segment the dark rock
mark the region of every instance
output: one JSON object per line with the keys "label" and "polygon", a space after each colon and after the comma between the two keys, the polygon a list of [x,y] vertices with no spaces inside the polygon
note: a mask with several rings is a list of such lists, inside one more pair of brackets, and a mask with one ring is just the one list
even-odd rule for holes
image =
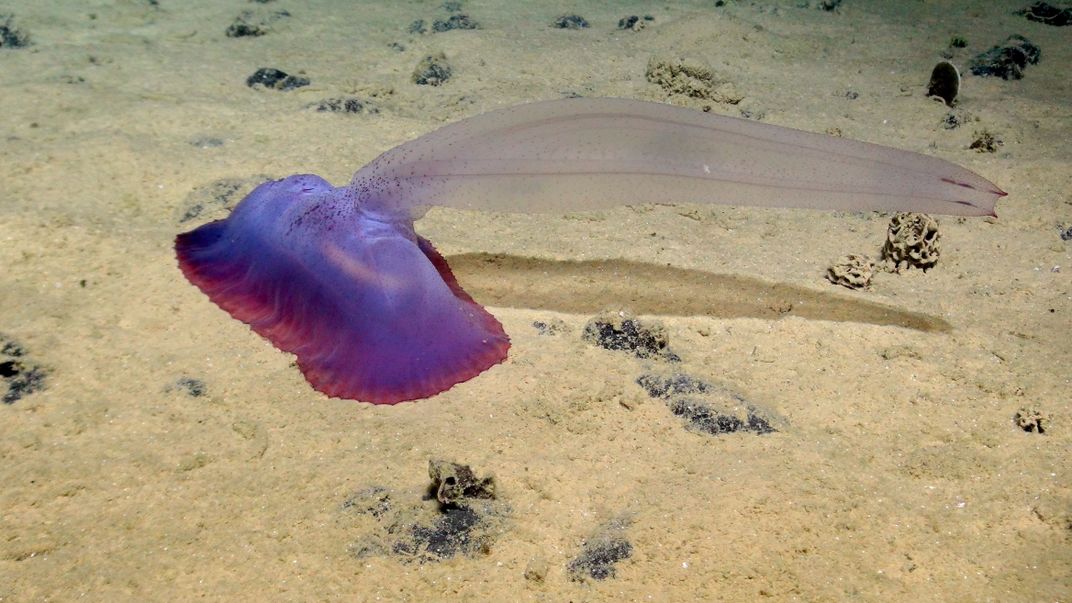
{"label": "dark rock", "polygon": [[30,45],[30,36],[18,28],[14,23],[14,16],[10,14],[0,14],[0,48],[21,48]]}
{"label": "dark rock", "polygon": [[1029,20],[1042,23],[1053,26],[1067,26],[1072,24],[1072,8],[1059,8],[1051,5],[1045,2],[1037,2],[1029,7],[1016,12],[1016,14],[1023,15]]}
{"label": "dark rock", "polygon": [[642,17],[635,15],[630,15],[619,20],[617,27],[621,30],[629,30],[638,31],[644,27],[646,23],[653,21],[654,17],[650,15],[645,15]]}
{"label": "dark rock", "polygon": [[248,87],[263,86],[267,88],[283,91],[286,91],[309,85],[310,81],[308,78],[290,75],[280,70],[273,68],[262,68],[257,70],[254,74],[247,78],[246,83]]}
{"label": "dark rock", "polygon": [[427,32],[427,28],[424,20],[420,19],[411,22],[407,28],[407,32],[413,34],[423,34]]}
{"label": "dark rock", "polygon": [[1030,64],[1037,64],[1041,56],[1040,48],[1021,35],[1010,35],[1002,45],[993,47],[970,60],[969,64],[972,74],[979,76],[997,76],[1007,80],[1013,79],[1017,80],[1023,78],[1023,70]]}
{"label": "dark rock", "polygon": [[455,14],[444,20],[437,20],[433,22],[432,31],[436,33],[440,33],[453,30],[466,30],[481,29],[481,25],[476,21],[472,19],[467,15],[463,14]]}
{"label": "dark rock", "polygon": [[559,17],[552,23],[553,27],[564,29],[572,29],[574,30],[588,28],[589,25],[586,19],[578,15],[573,14],[571,15],[564,15]]}
{"label": "dark rock", "polygon": [[415,84],[420,85],[439,86],[449,80],[452,74],[452,70],[444,53],[441,52],[434,55],[426,56],[417,66],[412,76],[412,80]]}
{"label": "dark rock", "polygon": [[630,352],[640,358],[660,358],[678,362],[679,357],[668,349],[668,334],[661,324],[642,321],[624,312],[608,312],[589,320],[585,326],[582,338],[588,342],[610,350]]}

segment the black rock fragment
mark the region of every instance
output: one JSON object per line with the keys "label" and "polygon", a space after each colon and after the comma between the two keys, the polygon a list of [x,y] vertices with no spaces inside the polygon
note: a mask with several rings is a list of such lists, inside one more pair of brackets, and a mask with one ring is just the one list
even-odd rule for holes
{"label": "black rock fragment", "polygon": [[563,29],[571,29],[575,30],[588,28],[589,24],[586,19],[578,15],[573,14],[558,16],[552,24],[553,27]]}
{"label": "black rock fragment", "polygon": [[1018,80],[1023,78],[1023,70],[1030,64],[1038,64],[1041,54],[1039,47],[1022,36],[1014,34],[1009,36],[1001,45],[995,46],[971,59],[969,64],[972,74],[979,76],[996,76],[1008,80]]}
{"label": "black rock fragment", "polygon": [[308,106],[319,112],[348,113],[346,114],[366,113],[371,114],[378,113],[378,109],[367,102],[355,97],[339,97],[321,100]]}
{"label": "black rock fragment", "polygon": [[280,70],[273,68],[260,68],[246,80],[247,86],[251,87],[262,86],[275,90],[286,91],[309,85],[310,81],[308,78],[290,75]]}
{"label": "black rock fragment", "polygon": [[1023,15],[1029,20],[1042,23],[1053,26],[1067,26],[1072,24],[1072,8],[1059,8],[1051,5],[1045,2],[1038,2],[1026,8],[1016,12],[1016,14]]}
{"label": "black rock fragment", "polygon": [[432,31],[436,33],[440,33],[453,30],[466,30],[481,29],[482,26],[476,21],[472,19],[466,14],[455,14],[444,20],[435,20],[432,25]]}
{"label": "black rock fragment", "polygon": [[608,312],[589,320],[585,326],[582,339],[609,350],[630,352],[642,359],[657,358],[673,361],[680,361],[679,357],[668,348],[668,334],[661,324],[644,322],[624,312]]}
{"label": "black rock fragment", "polygon": [[1068,225],[1070,226],[1064,227],[1059,229],[1060,233],[1059,235],[1062,241],[1072,241],[1072,225]]}
{"label": "black rock fragment", "polygon": [[615,577],[615,566],[618,562],[630,557],[633,549],[632,545],[625,537],[624,532],[625,524],[617,521],[610,524],[584,543],[581,553],[567,565],[567,570],[572,580],[581,581],[587,578],[602,580]]}
{"label": "black rock fragment", "polygon": [[18,28],[14,23],[14,16],[10,14],[0,14],[0,48],[20,48],[30,45],[30,36]]}
{"label": "black rock fragment", "polygon": [[642,17],[635,15],[630,15],[619,20],[617,27],[621,30],[629,30],[638,31],[644,27],[646,23],[653,21],[654,17],[650,15],[645,15]]}
{"label": "black rock fragment", "polygon": [[427,56],[417,65],[411,79],[415,84],[420,85],[439,86],[446,82],[452,76],[452,70],[444,53],[440,52],[436,54]]}
{"label": "black rock fragment", "polygon": [[6,405],[13,404],[25,396],[45,388],[46,370],[28,361],[25,350],[22,345],[0,334],[0,386],[0,390],[3,394],[0,398],[0,402]]}

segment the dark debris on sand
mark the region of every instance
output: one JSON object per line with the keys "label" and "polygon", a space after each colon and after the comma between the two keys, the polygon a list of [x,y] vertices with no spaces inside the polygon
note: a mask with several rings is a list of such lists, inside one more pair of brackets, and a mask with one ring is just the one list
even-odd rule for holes
{"label": "dark debris on sand", "polygon": [[971,59],[969,65],[971,72],[978,76],[993,76],[1000,77],[1006,80],[1018,80],[1024,77],[1024,69],[1029,65],[1037,64],[1040,60],[1041,54],[1039,47],[1023,36],[1014,34],[1009,36],[1001,45],[995,46]]}
{"label": "dark debris on sand", "polygon": [[305,77],[291,75],[283,71],[273,68],[260,68],[246,79],[246,85],[251,88],[262,87],[275,90],[283,91],[287,91],[306,86],[311,83],[309,79]]}
{"label": "dark debris on sand", "polygon": [[0,14],[0,48],[22,48],[30,45],[30,36],[17,27],[14,22],[14,16],[11,14]]}
{"label": "dark debris on sand", "polygon": [[1,394],[0,401],[7,406],[13,404],[25,396],[45,388],[47,371],[41,367],[29,361],[24,347],[9,337],[0,334],[0,382],[5,387],[0,387]]}
{"label": "dark debris on sand", "polygon": [[575,581],[582,581],[589,578],[596,580],[602,580],[615,577],[617,563],[632,556],[633,546],[625,536],[626,523],[620,520],[615,520],[604,526],[584,542],[580,554],[567,564],[567,571],[571,579]]}
{"label": "dark debris on sand", "polygon": [[640,376],[636,381],[651,397],[665,402],[672,413],[684,419],[687,429],[711,435],[745,432],[760,435],[776,432],[774,425],[777,421],[773,414],[760,408],[746,400],[744,396],[725,387],[715,385],[682,373],[659,375],[649,373]]}
{"label": "dark debris on sand", "polygon": [[459,555],[474,556],[488,553],[509,511],[508,507],[496,499],[494,478],[480,477],[467,465],[432,459],[429,463],[429,490],[423,501],[399,502],[400,496],[386,488],[375,486],[358,491],[343,503],[343,511],[373,517],[379,529],[354,542],[349,547],[352,555],[360,558],[376,555],[395,555],[404,561],[422,563],[439,561]]}
{"label": "dark debris on sand", "polygon": [[679,357],[669,349],[669,337],[664,327],[660,324],[636,318],[624,311],[604,313],[589,320],[584,329],[582,337],[585,341],[609,350],[629,352],[641,359],[660,359],[679,362]]}

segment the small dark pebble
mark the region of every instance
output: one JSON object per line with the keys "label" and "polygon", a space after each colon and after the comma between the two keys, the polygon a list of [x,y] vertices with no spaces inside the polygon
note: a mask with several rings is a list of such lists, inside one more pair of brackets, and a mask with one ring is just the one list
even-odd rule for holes
{"label": "small dark pebble", "polygon": [[429,493],[443,505],[455,505],[464,504],[467,500],[495,499],[495,482],[493,477],[478,478],[469,466],[442,460],[429,460],[429,476],[432,480]]}
{"label": "small dark pebble", "polygon": [[174,383],[174,388],[192,397],[201,397],[206,393],[207,389],[205,383],[201,380],[188,377],[181,377]]}
{"label": "small dark pebble", "polygon": [[552,23],[553,27],[564,29],[572,29],[574,30],[588,28],[589,24],[586,19],[578,15],[572,14],[574,15],[564,15],[559,17]]}
{"label": "small dark pebble", "polygon": [[845,98],[849,99],[850,100],[856,100],[859,98],[859,94],[857,91],[849,90],[844,93]]}
{"label": "small dark pebble", "polygon": [[825,11],[830,12],[834,12],[838,10],[843,0],[822,0],[817,5],[819,9]]}
{"label": "small dark pebble", "polygon": [[679,357],[668,348],[668,335],[661,325],[647,323],[623,313],[614,312],[595,317],[585,325],[582,339],[609,350],[630,352],[640,358],[660,358],[672,361],[680,361]]}
{"label": "small dark pebble", "polygon": [[580,554],[568,564],[567,569],[571,579],[575,581],[581,581],[589,577],[596,580],[602,580],[614,577],[616,572],[615,564],[631,556],[633,548],[631,543],[621,535],[617,533],[610,533],[601,535],[586,542]]}
{"label": "small dark pebble", "polygon": [[1039,47],[1022,36],[1014,34],[1008,37],[1002,45],[996,46],[974,57],[969,64],[972,74],[979,76],[996,76],[1008,80],[1018,80],[1023,78],[1023,70],[1030,64],[1038,64],[1041,54]]}
{"label": "small dark pebble", "polygon": [[31,45],[29,35],[19,29],[14,23],[14,16],[10,14],[0,14],[0,48],[19,48]]}
{"label": "small dark pebble", "polygon": [[439,86],[449,80],[452,74],[452,70],[444,53],[441,52],[434,55],[426,56],[417,66],[412,76],[412,80],[415,84],[420,85]]}
{"label": "small dark pebble", "polygon": [[1060,238],[1064,241],[1072,241],[1072,224],[1060,230]]}
{"label": "small dark pebble", "polygon": [[965,48],[967,45],[967,40],[963,37],[959,36],[955,36],[950,39],[949,46],[951,48]]}
{"label": "small dark pebble", "polygon": [[960,74],[956,67],[949,61],[940,61],[933,69],[928,83],[927,96],[932,97],[937,97],[943,100],[947,106],[952,107],[959,93],[960,81]]}
{"label": "small dark pebble", "polygon": [[331,98],[322,100],[309,106],[314,108],[319,112],[348,113],[348,114],[365,113],[371,114],[378,113],[378,110],[367,102],[355,97],[342,97],[338,98]]}
{"label": "small dark pebble", "polygon": [[272,68],[262,68],[258,70],[246,80],[247,86],[252,87],[260,85],[268,88],[282,91],[286,91],[309,85],[310,81],[308,78],[290,75],[280,70]]}
{"label": "small dark pebble", "polygon": [[480,29],[481,25],[476,21],[472,19],[467,15],[463,14],[455,14],[444,20],[434,20],[432,27],[432,31],[438,33],[454,30],[469,30]]}
{"label": "small dark pebble", "polygon": [[1037,2],[1029,7],[1016,12],[1016,14],[1023,15],[1029,20],[1042,23],[1053,26],[1067,26],[1072,24],[1072,8],[1059,8],[1051,5],[1045,2]]}

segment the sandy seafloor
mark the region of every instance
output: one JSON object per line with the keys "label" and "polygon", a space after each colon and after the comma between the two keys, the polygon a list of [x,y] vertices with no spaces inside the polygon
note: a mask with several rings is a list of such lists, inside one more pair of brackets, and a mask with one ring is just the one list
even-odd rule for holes
{"label": "sandy seafloor", "polygon": [[[464,1],[463,8],[483,29],[411,35],[408,25],[447,17],[440,2],[44,1],[0,4],[33,45],[0,51],[0,333],[23,350],[16,367],[45,372],[44,388],[0,407],[0,600],[697,601],[701,600],[1066,601],[1072,596],[1072,495],[1070,399],[1072,245],[1058,236],[1072,221],[1070,30],[1025,21],[1008,2],[845,2],[835,14],[786,2],[548,2]],[[445,255],[494,254],[499,264],[456,260],[460,281],[502,321],[513,342],[508,361],[434,398],[391,407],[326,398],[303,381],[292,360],[214,305],[179,274],[171,247],[175,234],[224,215],[259,179],[311,171],[339,185],[379,153],[447,122],[509,104],[574,94],[665,101],[790,126],[930,153],[975,170],[1007,190],[996,219],[940,217],[944,248],[936,269],[877,275],[872,291],[852,292],[823,280],[824,268],[846,253],[875,253],[882,243],[888,215],[661,205],[570,215],[513,215],[434,210],[416,225]],[[413,533],[404,522],[388,535],[381,520],[343,504],[357,493],[386,492],[394,508],[436,512],[425,496],[429,459],[457,460],[495,478],[502,512],[481,552],[442,558],[394,553],[393,540]],[[640,373],[668,369],[724,385],[781,418],[778,433],[696,433],[635,383]],[[1043,58],[1019,82],[965,75],[959,109],[970,120],[955,130],[940,126],[949,109],[923,95],[927,76],[954,34],[968,39],[957,64],[1017,32],[1040,46]],[[681,363],[669,366],[584,344],[580,329],[598,310],[625,307],[664,325]],[[645,79],[645,66],[654,54],[703,59],[744,98],[738,105],[671,96]],[[632,550],[605,580],[572,580],[566,566],[609,524]],[[262,37],[231,39],[223,31],[243,11],[289,11]],[[313,85],[287,92],[250,89],[244,80],[262,66],[310,77]],[[454,76],[440,87],[414,85],[410,75],[422,57],[442,50]],[[378,113],[321,113],[306,105],[341,95],[368,100]],[[244,183],[235,194],[184,223],[182,216],[229,178]],[[665,266],[710,274],[671,288],[652,275]],[[967,150],[974,132],[987,129],[1004,142],[993,154]],[[1023,432],[1013,420],[1020,409],[1044,415],[1045,434]],[[549,27],[555,16],[582,14],[592,27],[572,32]],[[642,31],[617,31],[617,20],[632,13],[655,17]],[[531,323],[560,320],[567,329],[557,336],[540,335]],[[600,268],[576,274],[572,260],[609,260]],[[175,385],[182,378],[204,383],[200,397]]]}

